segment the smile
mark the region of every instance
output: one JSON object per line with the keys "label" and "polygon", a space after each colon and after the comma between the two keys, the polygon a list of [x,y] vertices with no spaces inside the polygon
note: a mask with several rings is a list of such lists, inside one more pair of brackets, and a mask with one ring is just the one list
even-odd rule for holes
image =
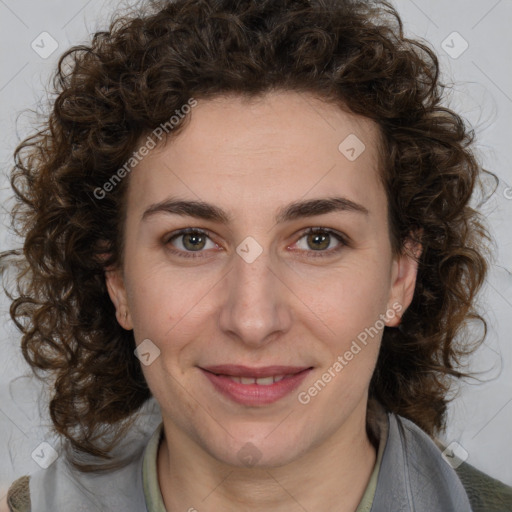
{"label": "smile", "polygon": [[215,393],[236,403],[248,406],[260,406],[270,404],[282,399],[288,395],[300,385],[312,369],[311,367],[278,367],[252,368],[228,365],[200,368],[203,374],[207,379]]}
{"label": "smile", "polygon": [[276,382],[278,382],[283,379],[292,375],[277,375],[275,376],[266,377],[260,378],[244,377],[226,376],[235,382],[237,382],[245,385],[250,384],[254,384],[266,386],[267,385],[271,385]]}

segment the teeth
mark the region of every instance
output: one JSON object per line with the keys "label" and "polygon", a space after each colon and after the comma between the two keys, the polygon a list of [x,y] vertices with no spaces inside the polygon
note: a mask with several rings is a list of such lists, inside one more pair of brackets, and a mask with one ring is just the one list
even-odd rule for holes
{"label": "teeth", "polygon": [[256,384],[261,385],[270,385],[274,383],[274,380],[272,376],[268,376],[270,377],[260,378],[256,379]]}
{"label": "teeth", "polygon": [[276,376],[272,376],[261,378],[243,377],[227,376],[235,382],[243,384],[254,384],[266,386],[271,385],[276,382],[278,382],[284,379],[285,375],[280,375]]}

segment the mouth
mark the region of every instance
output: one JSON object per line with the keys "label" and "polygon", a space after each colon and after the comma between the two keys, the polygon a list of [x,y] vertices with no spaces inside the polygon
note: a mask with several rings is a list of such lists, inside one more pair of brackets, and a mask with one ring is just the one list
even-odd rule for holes
{"label": "mouth", "polygon": [[309,367],[287,366],[271,366],[254,368],[236,365],[219,365],[200,368],[215,390],[232,401],[248,406],[266,405],[277,401],[289,394],[301,383],[313,368]]}

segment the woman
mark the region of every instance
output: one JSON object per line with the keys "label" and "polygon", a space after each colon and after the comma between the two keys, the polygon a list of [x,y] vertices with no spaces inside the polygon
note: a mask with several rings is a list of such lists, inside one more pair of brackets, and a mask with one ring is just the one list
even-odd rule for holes
{"label": "woman", "polygon": [[[23,334],[22,353],[34,369],[46,371],[53,394],[49,407],[55,431],[68,441],[69,451],[46,469],[12,483],[6,510],[245,511],[336,510],[342,512],[512,510],[512,489],[464,463],[455,470],[445,461],[435,437],[444,427],[449,391],[469,350],[471,338],[455,338],[468,318],[482,320],[473,303],[486,275],[486,228],[468,202],[483,173],[470,150],[471,136],[459,116],[442,106],[437,59],[427,46],[404,38],[399,15],[386,3],[290,0],[254,1],[180,0],[160,3],[147,13],[118,19],[87,46],[74,47],[62,57],[57,76],[58,95],[46,127],[18,147],[11,181],[20,205],[13,215],[25,242],[19,278],[22,293],[12,301],[11,315]],[[148,442],[119,457],[121,442],[132,431],[137,412],[153,396],[161,409],[162,423]]]}

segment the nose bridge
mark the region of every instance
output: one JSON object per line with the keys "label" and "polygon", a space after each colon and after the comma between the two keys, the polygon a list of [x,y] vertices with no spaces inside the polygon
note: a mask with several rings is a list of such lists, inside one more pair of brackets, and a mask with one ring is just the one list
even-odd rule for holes
{"label": "nose bridge", "polygon": [[220,317],[221,328],[237,335],[240,340],[247,344],[257,345],[265,343],[271,333],[288,329],[289,322],[289,313],[286,306],[283,288],[268,248],[264,248],[252,237],[247,237],[237,246],[233,261],[233,267],[226,277],[226,293]]}

